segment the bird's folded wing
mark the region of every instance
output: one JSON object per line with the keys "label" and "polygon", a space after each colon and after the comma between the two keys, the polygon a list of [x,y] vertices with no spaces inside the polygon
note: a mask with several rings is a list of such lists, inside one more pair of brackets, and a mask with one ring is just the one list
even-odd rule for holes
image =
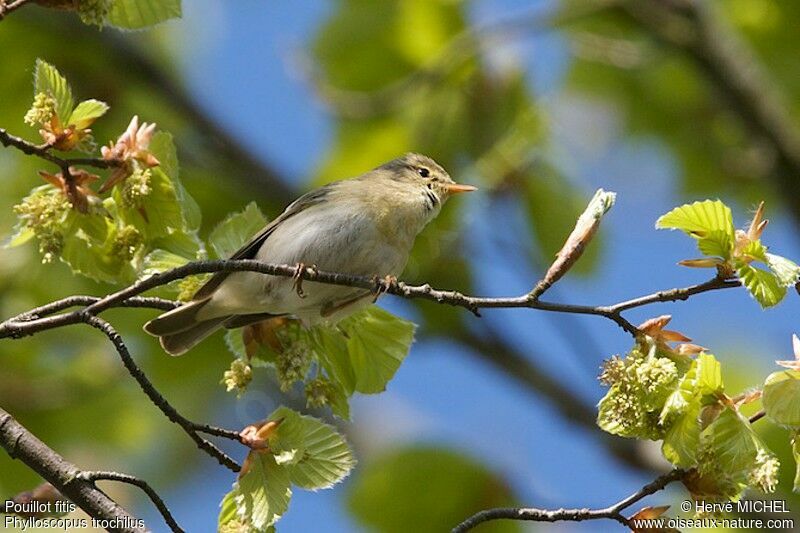
{"label": "bird's folded wing", "polygon": [[[311,191],[302,196],[289,205],[283,213],[267,225],[246,244],[230,257],[230,259],[254,259],[261,247],[268,238],[281,223],[291,217],[309,208],[322,202],[334,187],[336,183],[332,183]],[[218,272],[196,292],[192,299],[196,301],[208,299],[231,272]]]}

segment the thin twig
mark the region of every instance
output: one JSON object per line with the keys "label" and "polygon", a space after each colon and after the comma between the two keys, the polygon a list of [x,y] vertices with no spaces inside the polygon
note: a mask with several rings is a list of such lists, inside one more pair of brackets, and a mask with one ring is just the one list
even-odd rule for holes
{"label": "thin twig", "polygon": [[581,521],[603,519],[612,519],[625,526],[629,526],[629,519],[624,516],[622,512],[639,501],[650,495],[662,490],[672,482],[682,479],[686,472],[681,469],[675,469],[660,476],[623,500],[603,509],[561,509],[551,510],[532,508],[498,508],[481,511],[472,516],[453,528],[452,533],[464,533],[482,523],[494,520],[505,519],[544,522],[569,521]]}
{"label": "thin twig", "polygon": [[131,475],[109,471],[83,471],[78,477],[87,481],[92,482],[103,480],[115,481],[136,486],[146,493],[162,516],[171,530],[176,533],[183,533],[184,531],[175,520],[166,504],[158,494],[146,481]]}
{"label": "thin twig", "polygon": [[199,431],[210,432],[215,430],[215,435],[223,436],[241,442],[238,433],[209,426],[196,424],[182,416],[155,388],[134,361],[121,337],[108,322],[85,311],[81,311],[77,314],[81,321],[104,333],[114,346],[127,370],[140,386],[152,403],[156,405],[169,420],[179,425],[194,440],[198,447],[216,459],[224,466],[235,472],[240,471],[240,465],[212,443],[198,435]]}
{"label": "thin twig", "polygon": [[81,311],[93,316],[109,308],[124,306],[124,302],[148,290],[188,276],[204,273],[249,271],[285,277],[297,276],[304,280],[342,286],[348,286],[386,293],[409,299],[418,298],[464,308],[477,315],[480,308],[525,308],[555,312],[603,316],[613,321],[630,334],[636,336],[640,331],[622,316],[622,311],[658,302],[684,300],[692,295],[710,291],[741,286],[739,281],[714,279],[701,284],[659,292],[608,306],[594,306],[549,302],[531,299],[528,294],[514,297],[482,297],[468,296],[456,291],[436,289],[427,284],[417,286],[368,277],[323,271],[312,268],[298,269],[296,265],[271,264],[253,260],[218,260],[194,262],[148,277],[114,293],[98,299],[82,310],[20,322],[13,319],[0,323],[0,338],[25,336],[41,331],[83,321],[78,315]]}
{"label": "thin twig", "polygon": [[2,21],[7,15],[23,6],[32,0],[16,0],[9,3],[5,0],[0,0],[0,21]]}
{"label": "thin twig", "polygon": [[122,162],[115,160],[107,160],[99,158],[64,158],[57,156],[52,153],[52,147],[48,145],[37,145],[19,137],[8,133],[5,129],[0,128],[0,144],[6,147],[13,147],[26,154],[31,155],[55,164],[61,169],[65,177],[70,174],[70,166],[77,165],[89,166],[104,169],[119,166]]}

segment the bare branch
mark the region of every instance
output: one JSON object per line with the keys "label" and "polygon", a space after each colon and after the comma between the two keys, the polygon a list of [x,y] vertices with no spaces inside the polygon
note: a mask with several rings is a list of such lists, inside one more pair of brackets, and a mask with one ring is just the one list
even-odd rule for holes
{"label": "bare branch", "polygon": [[494,520],[505,519],[544,522],[571,521],[580,521],[604,519],[611,519],[629,527],[629,519],[624,516],[622,512],[644,498],[662,490],[671,483],[682,479],[687,472],[681,469],[675,469],[660,476],[631,495],[608,507],[601,509],[565,509],[549,510],[533,508],[498,508],[481,511],[453,528],[452,533],[464,533],[482,523]]}
{"label": "bare branch", "polygon": [[126,288],[96,300],[84,309],[68,313],[21,322],[13,319],[0,323],[0,338],[26,336],[37,332],[83,321],[81,314],[95,315],[109,308],[124,306],[126,301],[148,290],[188,276],[204,273],[249,271],[285,277],[298,277],[304,280],[335,285],[355,287],[382,293],[386,293],[409,299],[423,299],[466,309],[476,314],[479,308],[526,308],[545,311],[603,316],[615,322],[628,333],[635,336],[639,333],[638,329],[621,315],[622,311],[658,302],[684,300],[693,295],[709,291],[741,286],[739,281],[715,278],[707,282],[689,287],[672,289],[607,306],[595,306],[548,302],[532,299],[529,294],[513,297],[482,297],[468,296],[456,291],[435,289],[426,284],[417,286],[377,278],[322,271],[311,268],[298,269],[297,265],[284,265],[265,263],[253,260],[218,260],[193,262],[143,279]]}
{"label": "bare branch", "polygon": [[107,471],[86,471],[81,473],[78,477],[93,483],[100,480],[107,480],[120,482],[133,485],[139,488],[146,493],[160,513],[171,530],[176,533],[183,533],[184,530],[178,525],[165,503],[153,488],[145,481],[134,476],[122,473]]}
{"label": "bare branch", "polygon": [[109,530],[127,533],[142,533],[146,531],[143,521],[131,515],[92,483],[80,477],[81,471],[74,465],[68,462],[31,433],[7,412],[0,407],[0,444],[12,458],[19,459],[35,471],[94,519],[105,521],[118,525]]}
{"label": "bare branch", "polygon": [[32,0],[16,0],[9,2],[6,0],[0,0],[0,21],[2,21],[7,15],[29,3]]}
{"label": "bare branch", "polygon": [[238,463],[231,458],[211,442],[201,437],[198,432],[213,432],[217,435],[240,441],[239,435],[235,432],[193,423],[181,415],[155,388],[134,361],[121,337],[108,322],[85,311],[81,311],[76,314],[81,321],[104,333],[114,346],[127,370],[140,386],[152,403],[156,405],[169,420],[179,425],[195,442],[199,448],[218,460],[219,463],[235,472],[240,470]]}

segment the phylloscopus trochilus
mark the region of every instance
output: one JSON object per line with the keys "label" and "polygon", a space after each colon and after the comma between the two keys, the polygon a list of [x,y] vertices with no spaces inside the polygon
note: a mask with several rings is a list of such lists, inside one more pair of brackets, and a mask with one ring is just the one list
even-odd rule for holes
{"label": "phylloscopus trochilus", "polygon": [[[303,195],[230,258],[253,259],[276,264],[301,264],[327,271],[364,276],[398,276],[404,268],[416,237],[439,212],[443,203],[453,194],[476,190],[473,186],[456,184],[442,167],[426,156],[409,153],[357,177],[331,183]],[[191,302],[161,315],[144,326],[145,331],[159,338],[164,350],[173,355],[181,355],[220,327],[235,328],[272,317],[289,316],[297,318],[308,326],[327,321],[333,323],[371,304],[372,293],[365,289],[310,282],[305,283],[302,296],[291,278],[251,272],[218,272],[196,292]]]}

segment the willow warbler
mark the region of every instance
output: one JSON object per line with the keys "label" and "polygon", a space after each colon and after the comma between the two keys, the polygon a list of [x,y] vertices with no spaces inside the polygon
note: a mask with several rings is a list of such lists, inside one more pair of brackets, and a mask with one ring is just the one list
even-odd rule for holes
{"label": "willow warbler", "polygon": [[[453,194],[476,190],[473,186],[456,184],[444,169],[429,157],[410,152],[357,177],[335,182],[311,191],[297,199],[235,254],[230,259],[253,259],[276,264],[301,264],[327,271],[364,276],[398,276],[404,268],[416,237],[427,224],[438,215],[443,204]],[[335,322],[369,305],[371,292],[363,289],[311,282],[306,282],[301,295],[291,278],[248,272],[223,273],[219,272],[199,289],[190,302],[162,315],[144,325],[145,331],[159,338],[164,350],[173,355],[181,355],[219,328],[235,328],[276,316],[293,316],[309,326],[322,322]]]}

